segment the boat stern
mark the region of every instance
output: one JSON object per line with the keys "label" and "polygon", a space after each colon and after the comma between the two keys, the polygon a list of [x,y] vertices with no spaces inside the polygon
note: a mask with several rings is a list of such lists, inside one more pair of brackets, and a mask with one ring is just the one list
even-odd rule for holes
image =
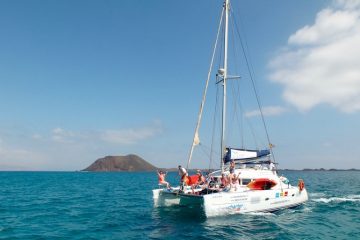
{"label": "boat stern", "polygon": [[176,191],[172,190],[164,189],[154,189],[153,192],[153,197],[154,205],[155,207],[168,206],[175,205],[179,205],[180,201],[180,199]]}

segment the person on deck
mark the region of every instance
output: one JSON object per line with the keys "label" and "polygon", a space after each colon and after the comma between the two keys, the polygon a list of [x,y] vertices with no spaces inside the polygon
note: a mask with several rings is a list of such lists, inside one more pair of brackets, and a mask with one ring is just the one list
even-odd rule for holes
{"label": "person on deck", "polygon": [[231,160],[229,170],[230,174],[233,174],[235,169],[235,164],[234,160]]}
{"label": "person on deck", "polygon": [[227,175],[226,177],[224,173],[223,172],[220,179],[221,183],[220,188],[226,188],[228,184],[228,180]]}
{"label": "person on deck", "polygon": [[238,175],[235,175],[235,173],[231,174],[230,175],[230,189],[233,188],[234,188],[235,191],[237,191],[237,190],[240,186],[239,181],[239,177],[240,173],[239,171]]}
{"label": "person on deck", "polygon": [[185,168],[183,168],[180,164],[178,167],[178,171],[180,178],[181,176],[180,185],[180,189],[182,190],[184,186],[185,183],[186,185],[187,176],[187,172]]}
{"label": "person on deck", "polygon": [[272,172],[273,170],[274,175],[276,173],[276,169],[275,164],[271,161],[270,160],[269,168]]}
{"label": "person on deck", "polygon": [[282,175],[279,177],[280,181],[282,181],[285,185],[286,183],[289,189],[289,187],[290,183],[288,179]]}
{"label": "person on deck", "polygon": [[198,180],[197,184],[200,185],[202,185],[206,183],[206,179],[205,178],[202,174],[200,170],[197,170]]}
{"label": "person on deck", "polygon": [[158,180],[159,184],[164,185],[166,185],[167,188],[170,188],[170,184],[166,181],[165,180],[166,175],[167,173],[162,172],[164,171],[159,171],[157,172],[158,176]]}

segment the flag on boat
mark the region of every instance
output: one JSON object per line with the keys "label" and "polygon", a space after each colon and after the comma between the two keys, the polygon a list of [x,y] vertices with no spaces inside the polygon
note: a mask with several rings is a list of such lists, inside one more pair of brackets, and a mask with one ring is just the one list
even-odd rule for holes
{"label": "flag on boat", "polygon": [[230,148],[226,148],[226,152],[224,160],[225,164],[226,163],[232,160],[246,160],[255,159],[263,157],[271,155],[270,154],[270,150],[267,149],[263,150],[252,150],[240,149]]}

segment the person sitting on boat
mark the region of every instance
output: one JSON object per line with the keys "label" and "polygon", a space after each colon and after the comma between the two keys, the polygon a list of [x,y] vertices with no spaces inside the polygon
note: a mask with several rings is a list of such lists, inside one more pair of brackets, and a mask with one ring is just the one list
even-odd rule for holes
{"label": "person sitting on boat", "polygon": [[218,190],[219,186],[219,184],[217,184],[217,179],[212,176],[209,175],[209,173],[207,173],[205,178],[207,187],[212,190]]}
{"label": "person sitting on boat", "polygon": [[227,187],[229,182],[227,177],[223,172],[220,179],[221,185],[220,183],[220,188],[225,188]]}
{"label": "person sitting on boat", "polygon": [[188,176],[186,169],[184,168],[180,165],[178,167],[178,171],[179,175],[181,178],[180,182],[180,186],[181,190],[183,189],[184,185],[185,184],[187,179],[187,174]]}
{"label": "person sitting on boat", "polygon": [[234,189],[236,192],[239,187],[240,187],[239,182],[239,178],[240,172],[236,175],[235,173],[231,174],[230,175],[230,189],[234,188]]}
{"label": "person sitting on boat", "polygon": [[271,161],[270,160],[269,168],[272,172],[273,170],[274,175],[276,173],[275,170],[276,172],[275,164]]}
{"label": "person sitting on boat", "polygon": [[288,189],[289,187],[289,180],[285,177],[282,175],[279,177],[280,181],[284,182],[283,183],[288,185]]}
{"label": "person sitting on boat", "polygon": [[157,172],[158,174],[158,179],[159,185],[166,185],[167,188],[170,188],[170,184],[166,181],[165,180],[166,174],[168,174],[163,172],[163,171],[159,171]]}
{"label": "person sitting on boat", "polygon": [[197,169],[198,180],[197,185],[202,185],[206,183],[206,179],[205,178],[199,169],[198,171]]}

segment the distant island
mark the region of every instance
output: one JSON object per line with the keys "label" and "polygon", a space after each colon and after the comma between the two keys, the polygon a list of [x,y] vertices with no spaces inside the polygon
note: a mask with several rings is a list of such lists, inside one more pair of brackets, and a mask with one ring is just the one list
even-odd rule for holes
{"label": "distant island", "polygon": [[158,168],[154,166],[140,157],[134,154],[130,154],[125,156],[105,156],[107,157],[97,159],[96,161],[86,168],[81,171],[104,172],[125,172],[148,171],[156,171]]}

